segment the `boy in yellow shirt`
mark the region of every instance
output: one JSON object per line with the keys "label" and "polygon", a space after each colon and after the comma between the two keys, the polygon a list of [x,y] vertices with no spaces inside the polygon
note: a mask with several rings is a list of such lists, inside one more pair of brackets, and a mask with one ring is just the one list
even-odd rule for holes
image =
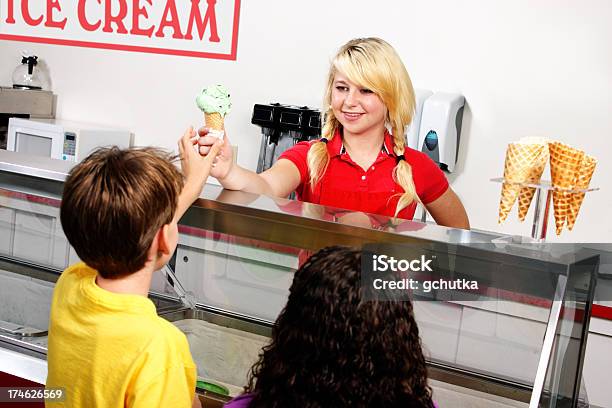
{"label": "boy in yellow shirt", "polygon": [[63,229],[70,243],[83,262],[70,267],[63,272],[56,285],[52,302],[49,331],[47,387],[65,387],[65,401],[47,405],[71,407],[185,407],[200,406],[195,392],[196,370],[186,338],[177,328],[157,315],[155,306],[147,297],[153,273],[165,265],[175,250],[178,239],[177,222],[191,204],[200,194],[222,142],[218,142],[205,158],[194,150],[193,129],[189,129],[178,142],[183,176],[172,163],[172,159],[168,154],[154,148],[99,149],[72,170],[65,183],[60,215]]}

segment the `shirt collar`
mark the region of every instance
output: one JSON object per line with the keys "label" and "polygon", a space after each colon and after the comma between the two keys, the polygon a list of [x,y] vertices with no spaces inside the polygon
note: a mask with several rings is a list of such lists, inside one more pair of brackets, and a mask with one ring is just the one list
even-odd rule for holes
{"label": "shirt collar", "polygon": [[[340,133],[339,129],[337,129],[332,140],[327,143],[327,147],[330,157],[335,157],[347,153],[343,143]],[[393,142],[393,138],[389,132],[385,130],[385,135],[384,142],[380,151],[390,157],[396,157],[393,148],[394,144]]]}

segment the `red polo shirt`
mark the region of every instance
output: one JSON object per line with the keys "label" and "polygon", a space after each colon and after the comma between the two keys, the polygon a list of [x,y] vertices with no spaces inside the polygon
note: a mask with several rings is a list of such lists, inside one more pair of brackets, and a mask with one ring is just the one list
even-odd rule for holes
{"label": "red polo shirt", "polygon": [[[313,142],[301,142],[284,152],[278,159],[287,159],[295,164],[301,174],[301,181],[296,191],[299,200],[319,204],[353,210],[390,216],[394,216],[399,196],[404,190],[392,179],[392,172],[396,164],[396,156],[393,151],[393,141],[391,135],[386,131],[384,144],[374,163],[365,171],[352,160],[344,148],[339,132],[327,145],[330,158],[327,170],[313,190],[310,185],[307,161],[307,154]],[[448,188],[448,182],[444,174],[434,162],[424,153],[406,147],[404,156],[412,168],[412,174],[418,196],[424,204],[432,202],[441,196]],[[416,208],[416,201],[398,213],[399,218],[412,219]]]}

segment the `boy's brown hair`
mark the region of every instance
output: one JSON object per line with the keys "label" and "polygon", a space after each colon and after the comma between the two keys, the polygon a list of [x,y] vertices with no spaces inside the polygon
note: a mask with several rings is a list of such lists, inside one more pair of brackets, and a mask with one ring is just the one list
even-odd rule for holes
{"label": "boy's brown hair", "polygon": [[142,268],[147,260],[149,249],[158,230],[173,219],[183,185],[182,175],[172,163],[175,157],[162,150],[154,148],[138,148],[122,149],[113,147],[98,149],[72,169],[65,183],[60,211],[61,222],[64,233],[82,261],[99,272],[103,278],[117,278],[131,274]]}

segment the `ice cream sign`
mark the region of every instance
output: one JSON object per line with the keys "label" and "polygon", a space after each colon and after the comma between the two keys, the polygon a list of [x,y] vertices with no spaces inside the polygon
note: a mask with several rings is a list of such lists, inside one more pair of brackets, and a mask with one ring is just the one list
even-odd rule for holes
{"label": "ice cream sign", "polygon": [[0,5],[0,39],[119,50],[209,58],[235,60],[237,52],[240,0],[1,0]]}

